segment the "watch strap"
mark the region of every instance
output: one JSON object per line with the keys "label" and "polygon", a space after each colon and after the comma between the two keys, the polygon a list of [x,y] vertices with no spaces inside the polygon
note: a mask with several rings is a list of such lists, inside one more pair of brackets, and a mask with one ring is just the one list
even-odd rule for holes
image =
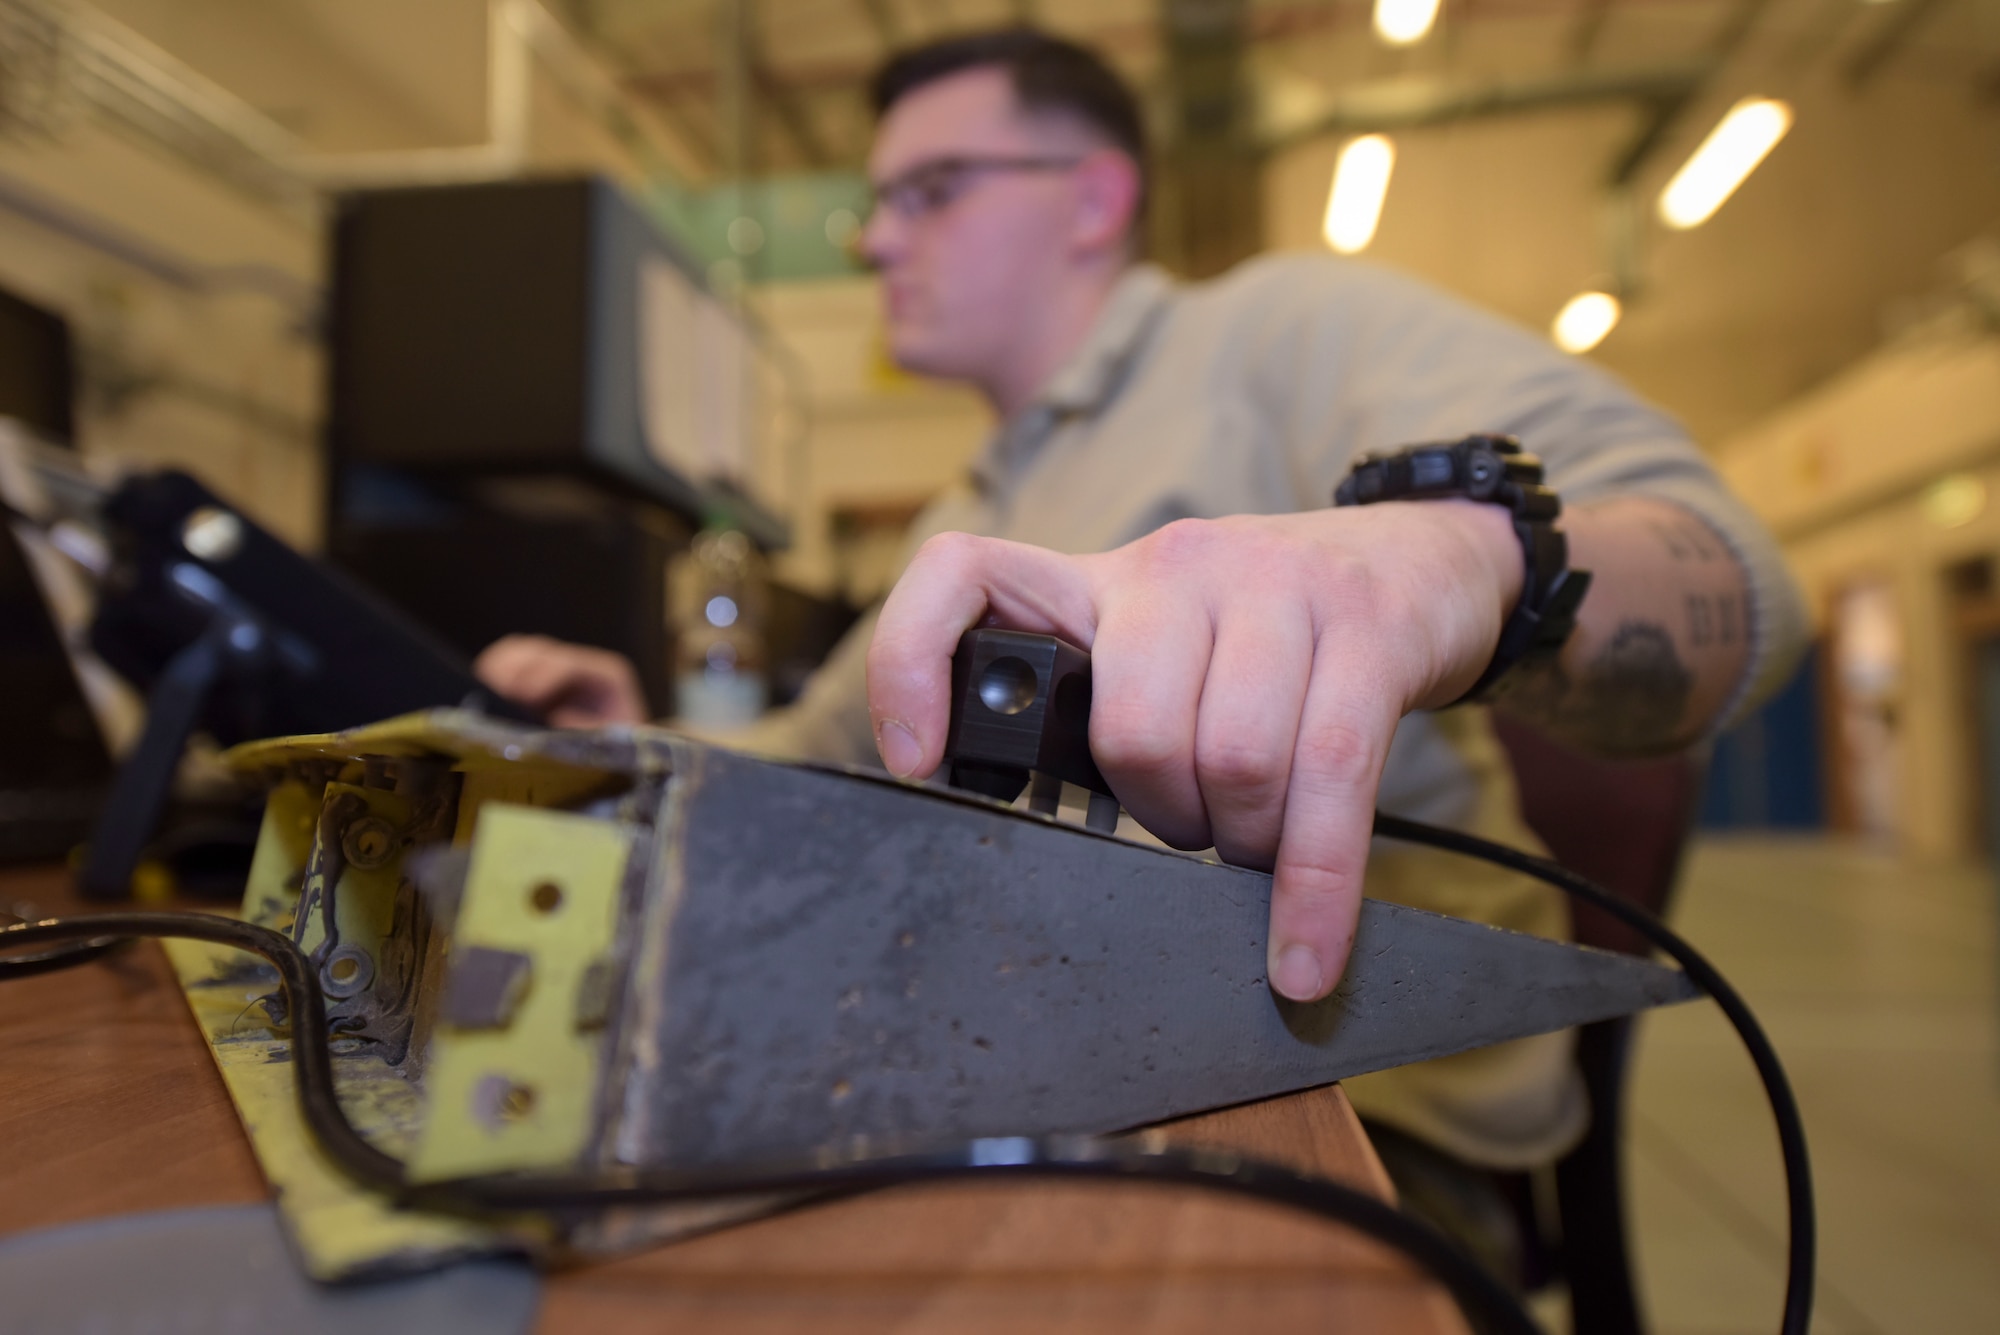
{"label": "watch strap", "polygon": [[1577,609],[1590,584],[1590,572],[1569,569],[1566,538],[1555,525],[1562,509],[1558,495],[1544,484],[1542,463],[1510,436],[1478,433],[1456,441],[1414,445],[1389,454],[1360,456],[1334,493],[1335,506],[1362,505],[1394,500],[1467,499],[1508,508],[1525,563],[1521,594],[1500,633],[1493,659],[1462,700],[1488,698],[1502,678],[1520,662],[1553,658],[1574,630]]}

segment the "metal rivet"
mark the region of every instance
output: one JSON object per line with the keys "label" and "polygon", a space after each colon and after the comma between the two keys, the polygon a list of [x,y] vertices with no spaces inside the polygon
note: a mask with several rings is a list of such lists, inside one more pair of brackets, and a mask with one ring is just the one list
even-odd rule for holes
{"label": "metal rivet", "polygon": [[344,999],[354,996],[366,989],[373,981],[375,972],[373,960],[366,952],[357,947],[348,946],[337,949],[329,958],[321,971],[322,990],[331,998]]}
{"label": "metal rivet", "polygon": [[531,907],[538,913],[546,915],[556,912],[563,904],[564,896],[561,886],[551,881],[540,882],[531,890],[529,898]]}
{"label": "metal rivet", "polygon": [[396,843],[395,832],[388,822],[379,818],[369,817],[352,822],[343,835],[342,848],[348,862],[361,870],[372,870],[383,865],[394,852]]}

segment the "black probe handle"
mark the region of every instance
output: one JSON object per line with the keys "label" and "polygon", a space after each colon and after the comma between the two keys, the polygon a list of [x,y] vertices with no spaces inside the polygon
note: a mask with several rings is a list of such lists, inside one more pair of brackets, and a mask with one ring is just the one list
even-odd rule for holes
{"label": "black probe handle", "polygon": [[951,784],[1010,802],[1024,789],[1032,772],[1109,796],[1111,791],[1091,755],[1088,741],[1091,700],[1091,667],[1088,653],[1054,636],[984,627],[968,630],[960,639],[953,661],[950,727],[945,752]]}

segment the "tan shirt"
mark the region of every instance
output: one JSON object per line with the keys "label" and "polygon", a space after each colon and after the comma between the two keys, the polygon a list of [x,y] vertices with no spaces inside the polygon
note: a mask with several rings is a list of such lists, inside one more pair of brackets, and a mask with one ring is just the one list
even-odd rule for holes
{"label": "tan shirt", "polygon": [[[1562,355],[1541,339],[1384,268],[1319,255],[1282,255],[1256,259],[1211,282],[1178,286],[1155,266],[1137,265],[1121,279],[1085,343],[1031,406],[997,431],[963,487],[938,500],[914,524],[908,551],[936,532],[959,530],[1077,553],[1107,551],[1179,518],[1323,509],[1356,455],[1486,430],[1515,434],[1546,463],[1549,481],[1569,505],[1627,493],[1672,500],[1706,521],[1749,572],[1751,665],[1726,714],[1736,718],[1785,679],[1804,640],[1803,609],[1772,538],[1724,486],[1682,429],[1591,364]],[[1581,1133],[1587,1114],[1570,1065],[1568,1037],[1549,1035],[1347,1082],[1356,1106],[1473,1161],[1515,1167],[1551,1160]],[[1511,778],[1481,709],[1411,714],[1397,730],[1378,801],[1383,810],[1533,847],[1516,811]],[[1566,913],[1554,891],[1455,858],[1378,843],[1368,873],[1369,894],[1552,937],[1566,932]],[[752,745],[780,754],[860,764],[877,763],[864,700],[869,617],[839,645],[796,705],[760,724]]]}

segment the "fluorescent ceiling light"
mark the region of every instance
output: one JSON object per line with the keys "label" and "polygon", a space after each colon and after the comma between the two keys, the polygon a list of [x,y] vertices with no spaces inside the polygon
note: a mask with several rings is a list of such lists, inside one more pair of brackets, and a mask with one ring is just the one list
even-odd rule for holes
{"label": "fluorescent ceiling light", "polygon": [[1330,247],[1343,254],[1354,254],[1366,248],[1376,231],[1394,163],[1395,151],[1392,141],[1383,135],[1366,135],[1350,141],[1340,152],[1328,200],[1322,231]]}
{"label": "fluorescent ceiling light", "polygon": [[1376,0],[1374,11],[1374,26],[1378,34],[1387,44],[1400,46],[1413,44],[1423,39],[1434,25],[1439,9],[1439,0]]}
{"label": "fluorescent ceiling light", "polygon": [[1573,297],[1562,309],[1552,325],[1553,339],[1563,351],[1574,354],[1584,353],[1598,345],[1618,323],[1622,313],[1621,304],[1616,297],[1603,292],[1589,291]]}
{"label": "fluorescent ceiling light", "polygon": [[1659,217],[1669,226],[1680,229],[1696,227],[1713,215],[1789,130],[1794,116],[1788,104],[1773,99],[1745,98],[1732,108],[1664,188],[1659,201]]}

